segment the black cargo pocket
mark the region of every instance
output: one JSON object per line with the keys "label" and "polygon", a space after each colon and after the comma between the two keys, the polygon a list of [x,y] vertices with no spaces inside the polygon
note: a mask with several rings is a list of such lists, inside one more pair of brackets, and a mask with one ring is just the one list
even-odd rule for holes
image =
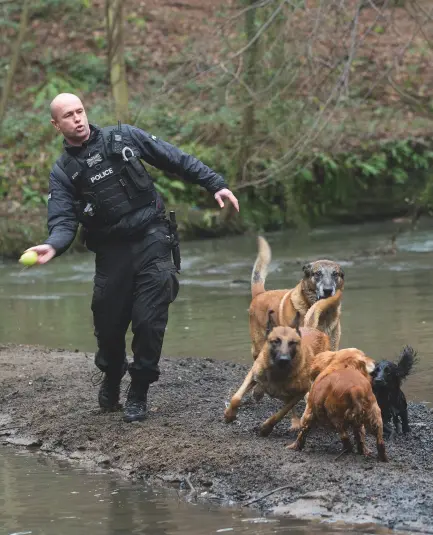
{"label": "black cargo pocket", "polygon": [[176,276],[176,269],[172,261],[162,261],[155,263],[156,267],[160,273],[162,280],[162,288],[161,297],[163,301],[169,304],[173,302],[176,298],[178,294],[179,288],[179,284],[178,280]]}
{"label": "black cargo pocket", "polygon": [[152,190],[153,190],[153,182],[147,171],[140,162],[137,169],[130,164],[123,166],[120,173],[128,195],[131,199],[138,195],[142,195]]}
{"label": "black cargo pocket", "polygon": [[168,260],[171,258],[171,252],[173,245],[172,237],[169,233],[168,229],[162,227],[162,228],[148,235],[152,243],[153,254],[157,260],[159,264],[164,265],[166,260],[174,268],[174,264]]}
{"label": "black cargo pocket", "polygon": [[106,286],[108,281],[108,277],[99,275],[95,275],[94,278],[93,296],[92,297],[91,307],[92,311],[94,311],[101,307],[103,304]]}

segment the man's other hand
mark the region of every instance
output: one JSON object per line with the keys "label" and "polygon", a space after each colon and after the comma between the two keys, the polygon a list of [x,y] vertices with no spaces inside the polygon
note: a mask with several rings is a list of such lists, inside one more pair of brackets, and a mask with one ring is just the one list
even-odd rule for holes
{"label": "man's other hand", "polygon": [[217,192],[214,196],[220,207],[222,208],[224,207],[224,203],[223,199],[228,199],[232,204],[238,213],[239,211],[239,204],[238,200],[230,190],[226,188],[224,188]]}

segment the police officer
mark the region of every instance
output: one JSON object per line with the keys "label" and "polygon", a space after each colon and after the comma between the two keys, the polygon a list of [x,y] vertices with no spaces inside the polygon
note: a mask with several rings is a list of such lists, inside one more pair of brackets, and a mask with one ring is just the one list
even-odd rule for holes
{"label": "police officer", "polygon": [[[103,373],[98,399],[102,411],[114,411],[120,409],[119,400],[121,379],[128,369],[131,381],[126,400],[123,419],[128,422],[144,420],[146,413],[147,393],[150,384],[158,380],[160,355],[167,321],[169,305],[175,300],[179,287],[171,249],[176,246],[174,234],[165,215],[164,204],[141,160],[155,167],[202,186],[212,193],[221,208],[226,198],[239,211],[238,201],[222,178],[200,161],[166,142],[138,128],[129,125],[101,128],[89,123],[83,105],[77,96],[70,94],[60,94],[51,103],[51,123],[64,137],[64,151],[53,167],[50,176],[48,200],[48,226],[49,236],[45,243],[30,248],[38,253],[38,264],[44,264],[66,251],[73,241],[80,222],[85,231],[87,248],[95,253],[95,271],[93,295],[91,305],[98,348],[95,357],[95,364]],[[125,336],[130,323],[133,331],[132,351],[134,361],[128,365],[125,348]]]}

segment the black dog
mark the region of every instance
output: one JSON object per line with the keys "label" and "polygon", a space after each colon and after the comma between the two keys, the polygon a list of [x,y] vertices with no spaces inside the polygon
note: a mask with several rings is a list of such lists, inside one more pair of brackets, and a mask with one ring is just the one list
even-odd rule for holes
{"label": "black dog", "polygon": [[384,436],[389,439],[393,433],[392,426],[390,422],[392,420],[397,432],[409,433],[410,429],[408,421],[407,404],[406,398],[401,389],[402,381],[409,375],[416,360],[416,352],[411,346],[406,346],[401,353],[397,364],[387,360],[383,360],[377,363],[373,372],[371,373],[373,390],[382,414]]}

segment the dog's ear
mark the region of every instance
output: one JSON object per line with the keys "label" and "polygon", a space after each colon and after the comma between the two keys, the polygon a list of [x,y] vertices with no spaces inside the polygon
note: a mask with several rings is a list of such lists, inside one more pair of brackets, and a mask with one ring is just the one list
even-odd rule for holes
{"label": "dog's ear", "polygon": [[345,276],[345,273],[343,269],[342,269],[340,265],[340,276],[343,280]]}
{"label": "dog's ear", "polygon": [[269,310],[268,313],[268,319],[266,329],[266,336],[267,338],[275,326],[276,328],[276,323],[274,319],[274,312],[273,310]]}
{"label": "dog's ear", "polygon": [[304,276],[307,278],[311,277],[312,273],[312,262],[305,264],[302,269],[304,273]]}
{"label": "dog's ear", "polygon": [[295,329],[298,335],[301,337],[300,325],[301,321],[301,315],[299,311],[297,311],[294,319],[291,325],[290,324],[291,328]]}

